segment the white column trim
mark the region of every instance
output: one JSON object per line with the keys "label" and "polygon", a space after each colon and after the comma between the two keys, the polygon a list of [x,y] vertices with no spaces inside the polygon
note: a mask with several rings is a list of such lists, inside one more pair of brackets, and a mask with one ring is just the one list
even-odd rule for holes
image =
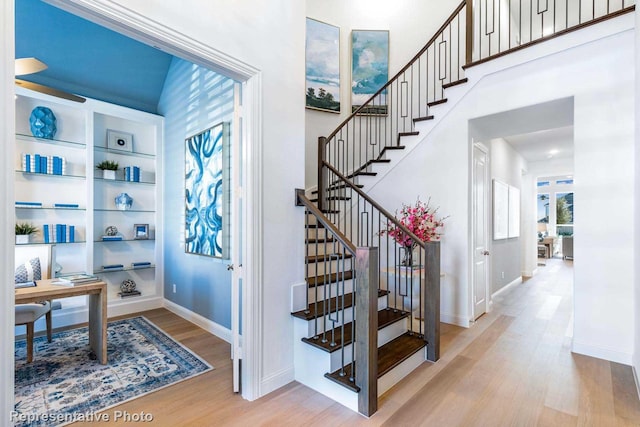
{"label": "white column trim", "polygon": [[14,164],[15,136],[15,111],[14,58],[15,54],[14,47],[15,32],[14,27],[14,1],[4,1],[0,7],[1,56],[0,65],[0,99],[4,107],[0,116],[0,131],[6,155],[2,157],[0,193],[0,257],[0,271],[4,272],[0,294],[0,341],[4,343],[0,357],[0,389],[0,414],[4,414],[0,420],[1,426],[9,423],[9,414],[14,408],[14,318],[14,290],[9,285],[13,280],[11,274],[14,270],[14,229],[15,220],[14,197]]}

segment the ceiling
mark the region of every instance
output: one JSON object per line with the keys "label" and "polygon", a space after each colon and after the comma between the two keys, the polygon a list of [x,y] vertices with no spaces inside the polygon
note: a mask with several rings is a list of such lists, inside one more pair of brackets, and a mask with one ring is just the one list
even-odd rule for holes
{"label": "ceiling", "polygon": [[517,151],[518,151],[527,162],[532,162],[543,161],[551,159],[573,157],[574,152],[573,135],[573,126],[567,126],[558,128],[511,136],[503,138]]}
{"label": "ceiling", "polygon": [[20,0],[15,2],[15,44],[16,58],[35,57],[48,65],[48,69],[38,73],[21,76],[22,79],[80,95],[157,114],[157,106],[173,56],[47,4],[40,0]]}

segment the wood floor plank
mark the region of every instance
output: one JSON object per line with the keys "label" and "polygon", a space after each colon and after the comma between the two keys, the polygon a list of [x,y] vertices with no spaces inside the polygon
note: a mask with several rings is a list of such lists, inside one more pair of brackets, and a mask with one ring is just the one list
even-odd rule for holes
{"label": "wood floor plank", "polygon": [[[572,262],[549,258],[536,276],[494,298],[493,311],[483,316],[470,328],[442,324],[441,359],[435,363],[425,363],[381,397],[378,412],[369,420],[295,381],[258,400],[249,402],[232,392],[230,348],[229,344],[165,309],[150,310],[141,314],[215,367],[212,371],[104,411],[113,417],[115,411],[146,412],[154,415],[153,425],[206,427],[211,426],[277,426],[334,427],[385,426],[492,427],[513,426],[572,427],[576,426],[611,427],[640,426],[640,405],[630,367],[571,353]],[[77,423],[73,426],[113,425],[113,423]]]}

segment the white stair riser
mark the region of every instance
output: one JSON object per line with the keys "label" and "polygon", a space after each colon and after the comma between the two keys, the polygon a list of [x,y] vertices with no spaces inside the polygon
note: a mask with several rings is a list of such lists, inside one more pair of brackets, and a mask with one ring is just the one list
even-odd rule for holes
{"label": "white stair riser", "polygon": [[[344,316],[342,314],[342,310],[338,310],[338,311],[329,315],[321,316],[315,319],[306,321],[307,325],[307,330],[303,337],[313,337],[316,333],[319,334],[325,331],[325,328],[331,328],[353,321],[353,311],[352,307],[348,307],[345,311]],[[378,300],[378,310],[386,308],[386,297],[380,297]]]}
{"label": "white stair riser", "polygon": [[343,245],[334,239],[334,242],[320,242],[308,244],[306,247],[307,251],[306,254],[309,256],[329,254],[337,253],[337,252],[341,253],[344,249]]}
{"label": "white stair riser", "polygon": [[338,289],[342,293],[349,293],[353,292],[353,280],[350,279],[343,282],[335,283],[313,287],[308,287],[308,301],[313,302],[322,300],[327,299],[331,297],[336,297]]}
{"label": "white stair riser", "polygon": [[326,229],[322,228],[309,228],[305,233],[305,238],[311,238],[326,239],[328,234],[330,236],[330,232],[329,234]]}
{"label": "white stair riser", "polygon": [[342,273],[344,271],[351,271],[353,262],[352,259],[344,259],[326,262],[323,259],[321,262],[307,263],[307,277],[313,277],[328,274]]}

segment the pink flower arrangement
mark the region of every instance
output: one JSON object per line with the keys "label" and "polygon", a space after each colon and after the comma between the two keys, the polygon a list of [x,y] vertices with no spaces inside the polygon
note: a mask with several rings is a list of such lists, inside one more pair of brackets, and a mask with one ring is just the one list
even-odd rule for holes
{"label": "pink flower arrangement", "polygon": [[[435,210],[429,205],[430,199],[426,203],[418,200],[414,206],[403,204],[400,214],[396,211],[396,217],[402,225],[412,232],[423,242],[438,241],[441,235],[440,230],[444,225],[443,220],[446,218],[440,218],[436,217],[437,207]],[[412,248],[418,243],[411,239],[409,236],[393,223],[389,222],[386,229],[380,232],[381,235],[387,234],[403,247],[408,248]]]}

